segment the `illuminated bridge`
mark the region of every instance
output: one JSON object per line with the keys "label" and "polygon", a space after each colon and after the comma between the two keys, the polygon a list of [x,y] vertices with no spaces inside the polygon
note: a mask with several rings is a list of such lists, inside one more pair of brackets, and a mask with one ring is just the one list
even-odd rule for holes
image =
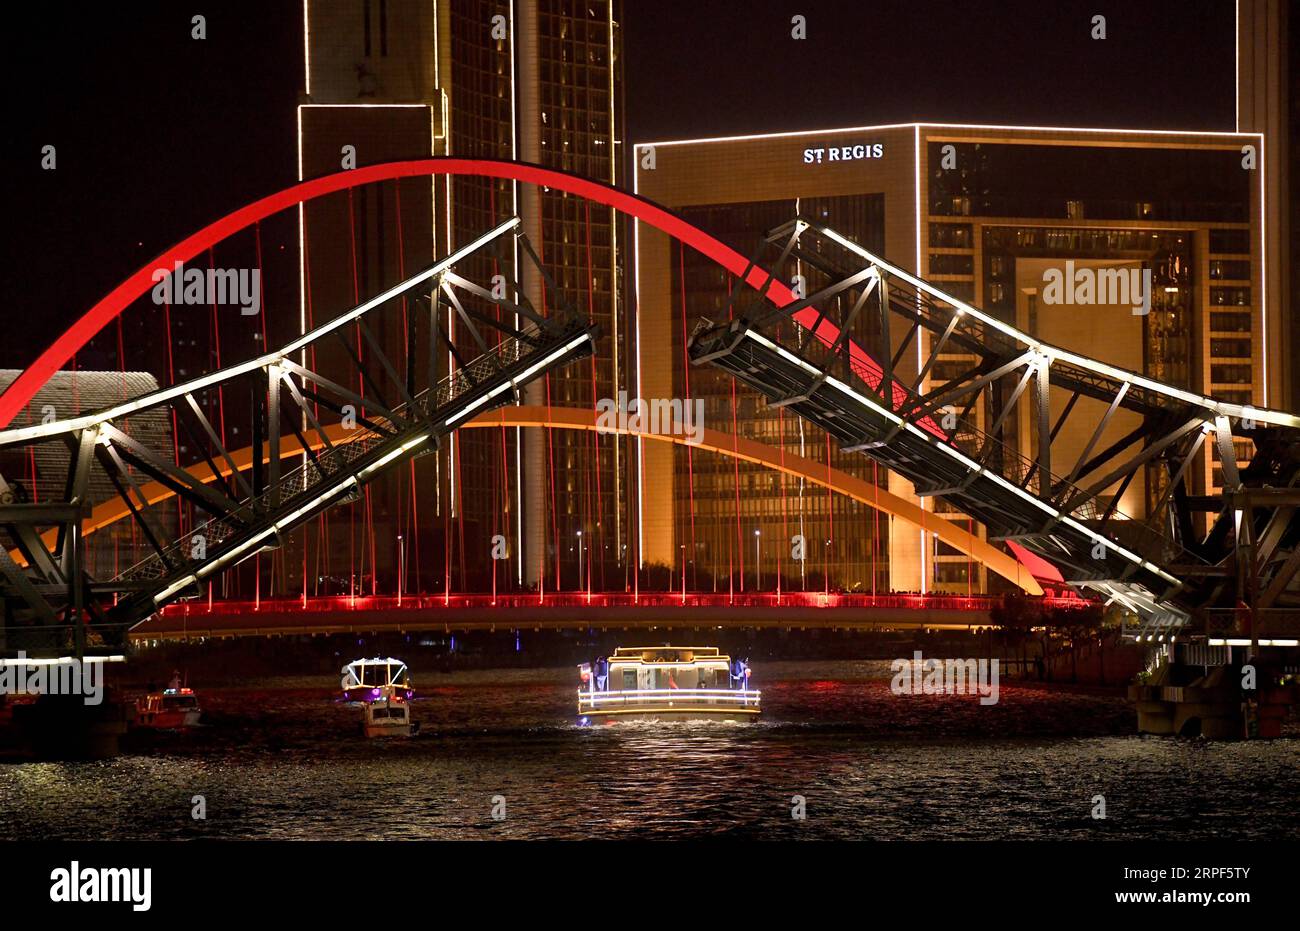
{"label": "illuminated bridge", "polygon": [[[1042,343],[898,268],[826,228],[800,218],[767,235],[774,256],[749,259],[650,201],[596,182],[520,163],[442,158],[372,166],[304,182],[234,212],[165,252],[107,295],[0,395],[0,569],[7,649],[59,649],[121,644],[133,627],[137,638],[353,630],[360,614],[367,629],[436,629],[440,626],[597,626],[595,611],[609,613],[608,626],[686,623],[689,617],[752,625],[978,626],[987,621],[987,600],[805,592],[737,593],[644,592],[634,571],[623,593],[568,592],[459,595],[418,591],[379,597],[372,565],[369,593],[341,598],[307,594],[305,555],[302,598],[222,599],[213,590],[229,569],[281,546],[300,528],[334,507],[360,500],[371,482],[465,430],[519,428],[623,433],[645,442],[681,442],[682,431],[603,427],[592,409],[525,403],[525,387],[592,353],[598,331],[588,313],[561,300],[540,249],[515,217],[278,347],[189,378],[168,381],[86,413],[41,403],[41,393],[86,344],[150,291],[156,271],[194,258],[270,216],[365,185],[439,175],[503,179],[563,191],[660,229],[715,262],[739,281],[726,319],[700,321],[689,343],[691,363],[716,367],[914,483],[920,495],[940,497],[987,527],[988,539],[954,521],[929,519],[915,503],[837,469],[725,432],[703,430],[702,448],[798,477],[917,525],[1033,596],[1054,580],[1120,605],[1154,627],[1231,627],[1291,624],[1300,599],[1293,584],[1300,564],[1297,417],[1218,402]],[[1187,468],[1207,442],[1218,446],[1228,492],[1217,498],[1186,493]],[[1084,398],[1104,407],[1081,456],[1053,458],[1054,442],[1071,417],[1087,417]],[[926,380],[941,353],[955,346],[977,359],[968,372],[935,388]],[[86,540],[125,528],[134,559],[88,559]],[[1139,479],[1155,490],[1156,505],[1143,520],[1118,512],[1123,489]],[[1140,424],[1120,440],[1101,442],[1111,418],[1120,409],[1138,414]],[[807,270],[808,294],[798,297],[776,272],[794,258]],[[225,431],[226,408],[245,412],[248,443],[239,447]],[[1233,435],[1254,440],[1254,460],[1238,473]],[[521,256],[540,293],[502,275]],[[1004,440],[1009,423],[1023,423],[1034,454]],[[1052,416],[1052,391],[1065,391],[1069,400]],[[473,267],[493,269],[492,280],[474,280],[467,268]]]}

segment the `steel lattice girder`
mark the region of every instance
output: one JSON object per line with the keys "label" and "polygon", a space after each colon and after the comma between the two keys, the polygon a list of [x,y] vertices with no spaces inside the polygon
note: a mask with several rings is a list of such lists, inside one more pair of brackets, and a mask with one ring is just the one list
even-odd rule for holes
{"label": "steel lattice girder", "polygon": [[[79,532],[61,526],[57,544],[49,549],[33,528],[38,506],[19,501],[0,511],[0,524],[23,564],[5,554],[0,579],[6,606],[50,625],[78,602],[118,627],[134,623],[176,598],[196,594],[198,585],[265,548],[279,545],[281,535],[346,499],[381,472],[437,445],[439,439],[472,417],[520,398],[522,388],[547,372],[593,352],[597,328],[567,303],[539,315],[518,289],[516,302],[500,298],[453,270],[477,252],[495,251],[513,238],[542,277],[550,280],[514,217],[463,248],[272,352],[184,383],[146,393],[92,414],[0,432],[0,451],[53,442],[70,447],[65,498],[80,513],[92,460],[109,480],[153,552],[112,578],[72,580],[66,539],[80,540]],[[232,466],[231,455],[201,402],[221,391],[228,400],[243,392],[252,410],[254,458],[249,479]],[[180,464],[169,436],[164,450],[132,436],[131,419],[161,414],[184,431],[214,480],[206,483]],[[163,518],[142,494],[137,474],[154,480],[211,518],[185,530]],[[406,318],[405,357],[394,364],[375,335],[375,322],[413,295],[427,307],[427,324],[418,310]],[[437,322],[444,306],[478,354],[467,358]],[[357,435],[345,443],[330,443],[323,419],[354,417]],[[469,299],[498,304],[523,318],[519,329],[476,309]],[[303,454],[298,467],[282,474],[281,441],[292,434]],[[334,359],[334,368],[306,365],[308,356]],[[115,595],[118,602],[105,612],[95,602]],[[305,434],[314,433],[324,447],[313,452]],[[440,378],[445,353],[456,361]],[[495,332],[491,347],[483,333]],[[354,332],[356,348],[344,335]]]}
{"label": "steel lattice girder", "polygon": [[[939,496],[979,520],[997,537],[1013,538],[1058,565],[1068,581],[1096,588],[1147,614],[1167,613],[1157,602],[1198,605],[1222,587],[1223,563],[1231,557],[1222,532],[1231,510],[1220,498],[1209,505],[1219,515],[1209,536],[1193,538],[1189,508],[1207,509],[1206,499],[1192,499],[1183,489],[1190,467],[1208,436],[1221,452],[1227,487],[1237,483],[1232,431],[1254,438],[1283,432],[1295,444],[1300,420],[1290,414],[1219,402],[1041,342],[870,253],[829,228],[798,218],[767,234],[766,241],[783,247],[767,281],[796,261],[801,272],[819,274],[819,291],[784,305],[768,300],[766,284],[749,298],[733,295],[734,320],[724,323],[701,322],[690,342],[691,361],[718,366],[764,395],[772,405],[790,407],[837,438],[845,450],[861,451],[914,482],[919,494]],[[1083,396],[1107,405],[1080,455],[1055,462],[1070,469],[1065,476],[1053,470],[1053,443]],[[1154,468],[1156,481],[1149,523],[1127,519],[1116,510],[1124,489]],[[773,324],[816,306],[815,338],[795,347],[774,338]],[[1036,454],[1028,458],[1002,441],[1002,427],[1024,416],[1037,436]],[[961,374],[928,391],[927,378],[942,352],[974,357]],[[1117,440],[1102,441],[1109,421],[1118,408],[1140,415],[1140,425]],[[1054,388],[1068,393],[1068,402],[1053,423],[1049,392]],[[878,362],[847,351],[854,334],[874,350]],[[918,354],[916,367],[900,378],[899,363],[910,349]],[[971,420],[985,414],[993,424],[983,432]],[[852,306],[836,319],[831,304]],[[931,336],[928,351],[921,342],[921,332]]]}

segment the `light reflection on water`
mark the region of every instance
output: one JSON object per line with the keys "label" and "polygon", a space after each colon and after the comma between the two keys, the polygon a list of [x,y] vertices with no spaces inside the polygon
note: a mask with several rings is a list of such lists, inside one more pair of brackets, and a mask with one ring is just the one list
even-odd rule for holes
{"label": "light reflection on water", "polygon": [[[739,836],[765,838],[1029,838],[1294,837],[1300,822],[1292,801],[1300,792],[1300,740],[1225,744],[1132,736],[1133,714],[1120,698],[1003,685],[1000,704],[986,709],[970,698],[894,697],[885,680],[863,678],[863,668],[843,663],[786,663],[765,671],[763,720],[755,723],[641,722],[586,728],[575,726],[572,670],[453,674],[420,682],[413,716],[423,727],[413,740],[367,741],[359,734],[359,711],[330,701],[328,686],[202,691],[209,726],[104,762],[0,765],[0,818],[11,838],[530,838]],[[206,797],[207,821],[190,818],[193,795]],[[807,820],[791,819],[792,795],[806,797]],[[1089,817],[1096,794],[1106,796],[1107,820]],[[505,821],[490,817],[496,795],[505,797]]]}

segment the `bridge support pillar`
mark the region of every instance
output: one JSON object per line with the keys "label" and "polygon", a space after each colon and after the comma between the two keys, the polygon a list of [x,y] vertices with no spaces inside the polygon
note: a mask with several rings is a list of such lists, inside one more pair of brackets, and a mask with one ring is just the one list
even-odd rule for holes
{"label": "bridge support pillar", "polygon": [[[1278,737],[1289,707],[1297,701],[1296,686],[1271,686],[1245,692],[1240,686],[1242,672],[1239,666],[1216,666],[1202,674],[1202,667],[1164,665],[1151,682],[1129,687],[1128,696],[1135,706],[1139,734],[1197,736],[1212,740],[1230,740]],[[1171,684],[1186,680],[1186,685]]]}

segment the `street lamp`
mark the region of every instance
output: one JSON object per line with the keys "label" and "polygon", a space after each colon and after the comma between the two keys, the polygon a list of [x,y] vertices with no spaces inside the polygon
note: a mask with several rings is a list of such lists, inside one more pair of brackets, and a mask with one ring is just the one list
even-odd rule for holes
{"label": "street lamp", "polygon": [[577,544],[579,560],[579,583],[578,588],[581,589],[584,585],[584,575],[583,566],[584,568],[582,539],[583,533],[581,529],[577,531],[578,544]]}
{"label": "street lamp", "polygon": [[761,534],[761,530],[756,528],[754,532],[756,556],[755,561],[755,567],[756,577],[755,588],[756,594],[761,588],[761,554],[760,550]]}

